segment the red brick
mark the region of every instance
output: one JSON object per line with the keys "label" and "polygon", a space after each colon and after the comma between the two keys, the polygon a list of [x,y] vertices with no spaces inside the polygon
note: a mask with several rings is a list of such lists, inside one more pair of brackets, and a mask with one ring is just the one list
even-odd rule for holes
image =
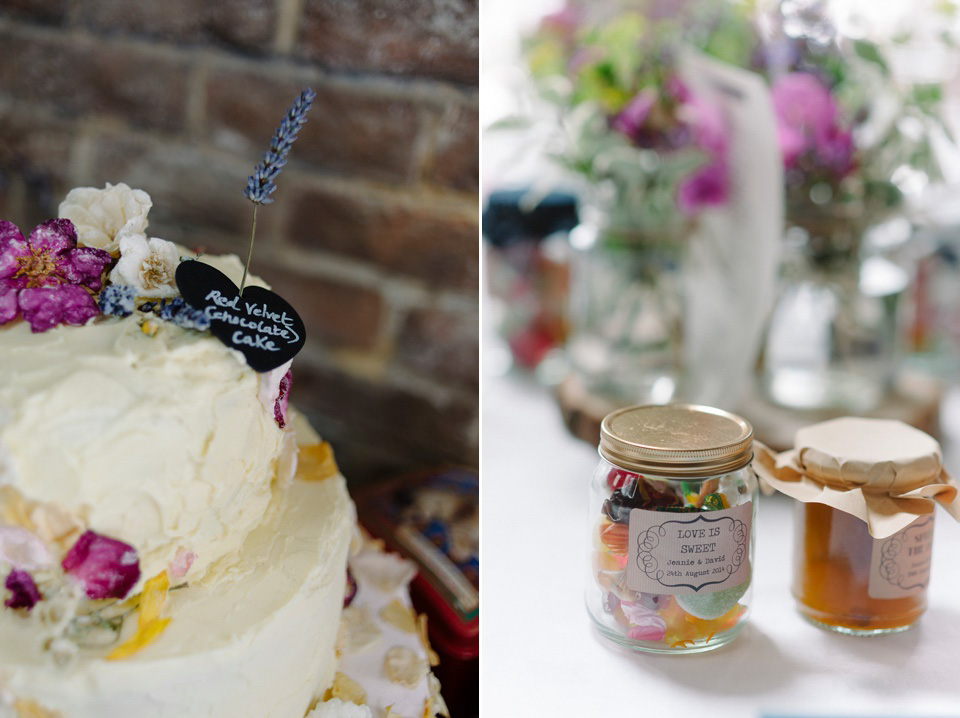
{"label": "red brick", "polygon": [[66,0],[4,0],[0,10],[0,15],[7,14],[17,17],[34,20],[45,23],[61,23],[66,16],[67,4]]}
{"label": "red brick", "polygon": [[[292,163],[309,163],[327,172],[336,172],[390,182],[406,182],[412,174],[414,147],[423,123],[419,107],[411,101],[386,96],[360,85],[355,87],[313,82],[317,96],[290,156]],[[245,72],[222,68],[211,71],[207,85],[207,108],[209,127],[213,142],[230,144],[238,136],[246,140],[254,161],[268,148],[270,140],[285,112],[304,87],[310,85],[312,77],[290,72]]]}
{"label": "red brick", "polygon": [[426,178],[434,184],[468,192],[477,192],[479,184],[479,117],[476,109],[459,106],[451,106],[440,119],[434,133],[431,153],[426,170]]}
{"label": "red brick", "polygon": [[304,321],[308,338],[318,340],[325,346],[371,349],[377,340],[384,311],[383,300],[379,294],[364,288],[319,278],[304,276],[294,271],[259,260],[255,249],[252,270],[271,284],[274,290],[293,306]]}
{"label": "red brick", "polygon": [[420,373],[443,382],[448,385],[455,385],[468,391],[476,391],[479,384],[479,320],[477,314],[455,314],[435,309],[420,309],[412,312],[406,319],[402,327],[397,348],[397,359]]}
{"label": "red brick", "polygon": [[373,0],[361,3],[344,0],[306,0],[297,49],[301,54],[330,68],[416,75],[454,81],[469,85],[478,84],[478,0]]}
{"label": "red brick", "polygon": [[428,206],[409,206],[398,204],[375,195],[317,190],[298,190],[290,202],[291,211],[283,233],[288,241],[312,249],[320,249],[372,262],[388,270],[419,278],[435,287],[460,290],[475,297],[478,289],[478,251],[479,235],[477,221],[433,210]]}
{"label": "red brick", "polygon": [[[7,195],[0,209],[0,217],[16,223],[27,233],[38,223],[56,216],[59,203],[69,189],[69,169],[73,132],[72,126],[67,122],[44,118],[28,106],[0,115],[0,181]],[[22,202],[12,202],[15,186],[21,190]]]}
{"label": "red brick", "polygon": [[150,215],[149,233],[193,247],[209,244],[206,232],[212,231],[234,238],[234,246],[221,249],[245,253],[252,219],[252,206],[242,193],[246,183],[248,169],[225,162],[218,157],[202,154],[197,148],[185,143],[157,143],[134,135],[122,133],[99,135],[94,144],[94,171],[87,181],[92,186],[121,182],[148,192],[154,200]]}
{"label": "red brick", "polygon": [[346,475],[353,481],[380,477],[419,467],[455,464],[476,467],[479,455],[472,435],[478,411],[476,397],[465,397],[438,404],[416,394],[393,387],[364,381],[331,369],[317,367],[300,358],[294,360],[292,402],[306,413],[320,433],[333,444],[338,462]]}
{"label": "red brick", "polygon": [[85,0],[79,21],[92,30],[106,34],[132,34],[184,45],[218,44],[261,53],[271,50],[277,16],[277,3],[272,0],[217,0],[213,2],[198,2],[194,0],[164,0],[160,2],[131,2],[127,0]]}
{"label": "red brick", "polygon": [[66,36],[32,35],[7,30],[0,33],[0,90],[18,99],[46,103],[65,113],[117,116],[139,126],[173,130],[183,127],[187,90],[187,63],[153,51],[108,43],[77,42]]}

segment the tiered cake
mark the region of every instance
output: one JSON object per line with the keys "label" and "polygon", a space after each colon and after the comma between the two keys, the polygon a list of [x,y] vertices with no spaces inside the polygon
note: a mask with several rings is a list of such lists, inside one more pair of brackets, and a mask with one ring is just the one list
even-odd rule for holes
{"label": "tiered cake", "polygon": [[[355,524],[354,509],[328,448],[286,404],[289,363],[257,374],[241,354],[208,332],[203,315],[180,300],[172,271],[193,253],[143,236],[149,200],[143,193],[111,186],[70,196],[60,212],[74,221],[45,223],[26,239],[10,223],[0,223],[0,577],[5,589],[0,614],[0,716],[82,718],[160,717],[302,718],[334,677],[336,639],[344,597],[347,551]],[[244,269],[235,257],[203,257],[198,260],[216,266],[237,284]]]}

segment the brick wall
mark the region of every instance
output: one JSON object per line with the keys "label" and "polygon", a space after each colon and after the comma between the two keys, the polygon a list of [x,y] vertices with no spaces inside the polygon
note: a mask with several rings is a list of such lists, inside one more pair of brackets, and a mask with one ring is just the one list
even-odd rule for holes
{"label": "brick wall", "polygon": [[477,464],[478,296],[478,39],[477,0],[162,0],[0,0],[0,215],[29,231],[38,222],[55,215],[59,202],[70,188],[122,181],[151,193],[150,234],[214,252],[245,254],[252,208],[240,193],[281,117],[303,86],[313,87],[318,97],[278,184],[274,203],[258,213],[258,240],[252,270],[272,283],[299,310],[308,327],[308,345],[295,363],[294,399],[334,445],[345,472],[355,480],[429,463]]}

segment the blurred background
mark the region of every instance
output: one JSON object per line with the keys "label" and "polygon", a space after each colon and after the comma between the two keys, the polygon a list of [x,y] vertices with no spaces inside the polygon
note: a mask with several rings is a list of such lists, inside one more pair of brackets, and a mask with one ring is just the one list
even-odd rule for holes
{"label": "blurred background", "polygon": [[742,411],[755,424],[760,438],[778,448],[788,446],[798,425],[843,414],[891,416],[936,432],[941,402],[960,377],[959,295],[960,219],[954,199],[960,176],[957,118],[960,18],[953,2],[891,3],[813,0],[725,2],[615,0],[588,3],[527,2],[521,10],[493,2],[485,14],[482,124],[484,133],[483,195],[489,325],[498,339],[485,346],[484,367],[492,377],[515,371],[552,389],[572,433],[595,444],[600,418],[617,405],[688,400]]}
{"label": "blurred background", "polygon": [[956,716],[960,693],[944,658],[960,635],[953,577],[959,526],[940,512],[928,614],[916,630],[878,640],[852,639],[816,630],[796,615],[791,597],[792,501],[781,495],[762,497],[756,525],[755,597],[750,624],[736,641],[715,652],[678,659],[614,649],[598,638],[584,611],[582,585],[592,585],[587,487],[596,465],[600,422],[608,412],[626,405],[690,400],[732,410],[752,422],[757,438],[778,450],[790,448],[797,428],[844,414],[896,418],[937,436],[948,472],[960,476],[960,245],[958,128],[960,14],[956,2],[828,0],[531,0],[525,3],[485,0],[482,17],[481,127],[484,266],[482,327],[485,623],[483,652],[484,706],[494,714],[581,716],[632,706],[667,717],[701,709],[715,716]]}
{"label": "blurred background", "polygon": [[345,474],[354,482],[429,464],[477,465],[477,343],[478,13],[476,1],[354,2],[246,0],[212,3],[43,0],[3,0],[0,9],[0,215],[26,228],[53,216],[69,188],[123,182],[153,196],[149,234],[213,252],[246,253],[251,211],[241,191],[286,110],[304,86],[314,87],[318,97],[278,185],[275,203],[258,215],[258,243],[252,267],[296,307],[306,322],[309,343],[296,362],[294,400],[335,447]]}
{"label": "blurred background", "polygon": [[435,671],[454,716],[476,715],[478,632],[478,318],[479,308],[478,115],[479,13],[477,0],[258,0],[135,2],[120,0],[0,0],[0,215],[28,231],[57,213],[58,205],[72,187],[124,183],[152,195],[149,233],[202,251],[246,255],[252,211],[241,191],[283,116],[303,88],[310,85],[318,95],[278,182],[273,204],[258,212],[256,245],[251,268],[297,309],[307,326],[307,345],[295,360],[292,401],[333,446],[366,528],[417,561],[421,572],[411,588],[416,607],[429,614],[431,639],[442,660]]}

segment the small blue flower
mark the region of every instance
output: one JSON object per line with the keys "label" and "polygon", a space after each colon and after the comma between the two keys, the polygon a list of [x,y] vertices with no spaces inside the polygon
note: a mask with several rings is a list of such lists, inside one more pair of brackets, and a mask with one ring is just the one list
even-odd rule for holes
{"label": "small blue flower", "polygon": [[264,154],[263,160],[255,167],[254,172],[249,178],[243,193],[251,201],[259,205],[272,203],[270,196],[276,189],[274,181],[286,163],[286,158],[300,128],[306,122],[306,115],[316,94],[308,87],[299,96],[282,121],[271,141],[270,150]]}
{"label": "small blue flower", "polygon": [[135,309],[136,290],[133,286],[111,284],[102,290],[100,294],[98,303],[101,311],[105,314],[122,317],[129,316]]}
{"label": "small blue flower", "polygon": [[203,331],[209,330],[210,322],[202,311],[193,308],[181,298],[177,297],[171,300],[164,299],[153,308],[158,317],[163,320],[169,321],[182,328]]}

